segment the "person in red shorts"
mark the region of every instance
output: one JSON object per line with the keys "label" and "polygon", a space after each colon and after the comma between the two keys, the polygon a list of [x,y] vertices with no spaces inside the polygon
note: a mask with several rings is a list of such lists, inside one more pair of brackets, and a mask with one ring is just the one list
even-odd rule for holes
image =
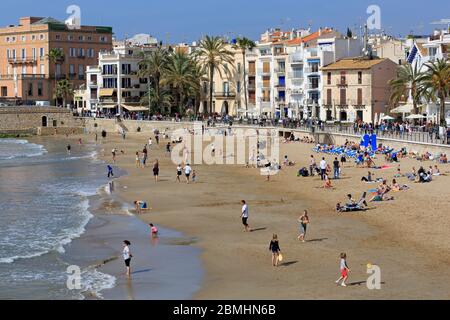
{"label": "person in red shorts", "polygon": [[341,281],[342,280],[341,286],[346,287],[346,282],[348,279],[348,274],[350,271],[350,270],[347,264],[347,258],[346,253],[341,253],[340,256],[340,271],[341,275],[339,279],[336,282],[336,284],[340,285],[339,284]]}

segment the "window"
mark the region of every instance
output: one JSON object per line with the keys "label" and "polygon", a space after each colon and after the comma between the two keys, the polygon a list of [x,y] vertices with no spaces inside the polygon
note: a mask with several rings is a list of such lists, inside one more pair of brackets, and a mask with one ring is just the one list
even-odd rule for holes
{"label": "window", "polygon": [[346,89],[341,89],[340,92],[340,105],[347,105],[346,98]]}
{"label": "window", "polygon": [[72,41],[74,39],[73,35],[69,35],[68,38],[69,41]]}
{"label": "window", "polygon": [[131,70],[131,64],[122,64],[122,69],[121,67],[122,73],[122,74],[126,74],[126,75],[130,74]]}
{"label": "window", "polygon": [[31,41],[35,41],[36,39],[36,35],[32,35],[31,39],[33,40]]}
{"label": "window", "polygon": [[331,85],[331,72],[328,72],[327,75],[327,85]]}
{"label": "window", "polygon": [[26,49],[22,49],[21,52],[22,61],[23,60],[27,59],[26,58]]}
{"label": "window", "polygon": [[103,88],[117,88],[117,78],[104,78],[103,81]]}
{"label": "window", "polygon": [[326,104],[329,106],[333,105],[332,104],[332,89],[327,89],[327,97]]}
{"label": "window", "polygon": [[12,42],[16,42],[16,37],[12,37]]}
{"label": "window", "polygon": [[7,86],[6,88],[6,86],[2,86],[1,89],[1,96],[4,97],[8,96]]}
{"label": "window", "polygon": [[34,61],[36,58],[36,48],[32,48],[32,57]]}
{"label": "window", "polygon": [[40,66],[40,74],[43,74],[41,75],[45,74],[45,66],[46,65],[42,64]]}
{"label": "window", "polygon": [[341,85],[345,85],[346,83],[346,72],[344,71],[343,70],[340,74],[340,83]]}
{"label": "window", "polygon": [[21,38],[22,42],[26,42],[26,36],[22,36]]}
{"label": "window", "polygon": [[241,91],[241,82],[239,81],[238,80],[236,85],[237,91],[237,93],[240,93]]}
{"label": "window", "polygon": [[40,56],[42,59],[45,55],[45,49],[44,48],[40,48]]}
{"label": "window", "polygon": [[83,65],[79,65],[78,68],[78,76],[79,80],[84,80],[84,70],[85,66]]}
{"label": "window", "polygon": [[92,36],[88,36],[87,39],[88,41],[92,41]]}
{"label": "window", "polygon": [[26,74],[27,70],[26,66],[22,66],[22,74]]}
{"label": "window", "polygon": [[45,35],[44,34],[40,34],[39,38],[40,40],[44,40],[45,39]]}
{"label": "window", "polygon": [[237,71],[239,75],[241,72],[241,63],[238,63],[237,66]]}
{"label": "window", "polygon": [[357,91],[357,105],[359,106],[363,105],[363,95],[362,88],[358,88]]}
{"label": "window", "polygon": [[37,69],[37,68],[38,67],[34,66],[33,65],[32,70],[33,75],[36,75]]}
{"label": "window", "polygon": [[87,50],[87,54],[89,58],[93,58],[95,56],[94,49],[90,48]]}
{"label": "window", "polygon": [[75,66],[72,64],[70,64],[69,67],[69,76],[74,76],[75,74]]}
{"label": "window", "polygon": [[6,54],[8,60],[10,57],[10,49],[7,49]]}
{"label": "window", "polygon": [[116,75],[117,73],[117,65],[113,64],[115,65],[103,65],[103,74],[106,75]]}
{"label": "window", "polygon": [[10,42],[10,37],[6,37],[6,42]]}
{"label": "window", "polygon": [[11,58],[14,59],[16,58],[16,49],[12,49],[11,53],[12,51],[12,55]]}
{"label": "window", "polygon": [[103,36],[100,37],[100,42],[107,42],[107,37]]}
{"label": "window", "polygon": [[69,53],[70,57],[75,57],[76,55],[76,48],[70,48]]}
{"label": "window", "polygon": [[62,65],[58,64],[56,66],[56,75],[59,76],[61,75],[61,66]]}
{"label": "window", "polygon": [[362,84],[362,73],[360,70],[358,73],[358,84]]}
{"label": "window", "polygon": [[84,41],[85,39],[85,37],[83,36],[79,36],[78,39],[80,41]]}
{"label": "window", "polygon": [[79,48],[78,51],[78,57],[84,57],[85,55],[84,49],[83,48]]}
{"label": "window", "polygon": [[28,96],[33,96],[33,84],[30,82],[28,86],[28,93],[27,91]]}
{"label": "window", "polygon": [[122,88],[128,89],[126,88],[131,88],[131,78],[122,78]]}
{"label": "window", "polygon": [[56,40],[61,40],[61,35],[58,34],[55,36]]}

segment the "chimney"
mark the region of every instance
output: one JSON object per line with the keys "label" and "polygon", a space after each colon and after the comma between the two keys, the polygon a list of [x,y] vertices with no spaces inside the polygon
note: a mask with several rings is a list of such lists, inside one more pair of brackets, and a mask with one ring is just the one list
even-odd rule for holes
{"label": "chimney", "polygon": [[322,29],[320,26],[318,33],[319,31],[319,36],[323,35],[322,34]]}
{"label": "chimney", "polygon": [[19,20],[19,25],[22,26],[28,26],[38,21],[44,19],[40,17],[21,17]]}

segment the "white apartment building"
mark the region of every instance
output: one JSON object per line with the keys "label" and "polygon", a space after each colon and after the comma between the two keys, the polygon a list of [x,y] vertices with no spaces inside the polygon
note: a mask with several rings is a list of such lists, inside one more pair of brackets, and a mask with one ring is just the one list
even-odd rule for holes
{"label": "white apartment building", "polygon": [[257,57],[252,53],[247,55],[248,69],[252,70],[252,63],[255,63],[255,79],[253,83],[252,73],[249,71],[249,88],[255,83],[254,100],[253,92],[249,90],[249,101],[255,101],[255,114],[269,118],[298,118],[302,119],[315,118],[324,120],[326,116],[321,104],[322,77],[320,68],[346,57],[360,56],[362,52],[362,44],[360,40],[352,38],[348,39],[332,29],[327,28],[313,33],[308,30],[301,30],[285,32],[278,30],[262,35],[256,49]]}
{"label": "white apartment building", "polygon": [[131,46],[127,43],[122,43],[115,47],[112,52],[99,52],[99,66],[88,66],[86,73],[87,78],[86,87],[86,111],[93,113],[100,111],[104,113],[112,112],[121,113],[124,109],[131,112],[145,111],[149,108],[139,106],[139,102],[142,96],[148,92],[148,79],[139,77],[138,73],[139,69],[139,64],[142,60],[142,54],[149,50],[153,50],[154,47],[139,46]]}

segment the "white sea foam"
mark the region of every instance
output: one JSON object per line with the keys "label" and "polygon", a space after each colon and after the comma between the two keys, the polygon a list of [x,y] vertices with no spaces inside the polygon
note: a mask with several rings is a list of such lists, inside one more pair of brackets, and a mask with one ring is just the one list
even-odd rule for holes
{"label": "white sea foam", "polygon": [[101,291],[108,289],[114,288],[116,284],[116,277],[99,271],[95,267],[90,267],[82,271],[81,276],[81,281],[82,291],[81,289],[82,294],[90,294],[98,298],[102,299],[103,297]]}

